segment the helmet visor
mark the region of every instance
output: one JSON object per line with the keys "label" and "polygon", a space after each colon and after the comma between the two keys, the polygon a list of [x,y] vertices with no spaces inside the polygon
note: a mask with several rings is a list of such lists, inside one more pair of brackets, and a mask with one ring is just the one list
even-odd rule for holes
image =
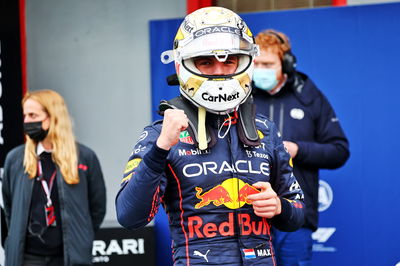
{"label": "helmet visor", "polygon": [[[248,69],[252,61],[252,57],[250,55],[242,54],[235,54],[231,55],[225,54],[216,54],[209,56],[210,55],[196,57],[187,59],[182,61],[182,65],[190,72],[193,74],[207,78],[229,78],[235,75],[240,74]],[[226,64],[223,69],[216,72],[213,72],[217,69],[212,68],[213,63],[211,61],[217,62],[218,61],[222,62],[222,64]],[[207,66],[205,67],[201,67],[203,63]],[[209,66],[210,68],[206,67]]]}
{"label": "helmet visor", "polygon": [[[240,31],[236,28],[225,26],[223,27],[210,27],[199,30],[195,32],[187,38],[181,41],[177,50],[177,55],[182,60],[194,57],[215,55],[220,53],[231,54],[247,54],[252,56],[257,53],[257,46],[253,44],[251,38],[245,34],[242,36]],[[246,40],[243,36],[247,36]]]}

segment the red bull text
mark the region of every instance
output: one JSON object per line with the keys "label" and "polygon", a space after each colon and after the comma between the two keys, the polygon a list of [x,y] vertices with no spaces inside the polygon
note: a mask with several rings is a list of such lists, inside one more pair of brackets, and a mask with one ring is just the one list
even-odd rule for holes
{"label": "red bull text", "polygon": [[[212,222],[204,223],[202,217],[198,216],[192,216],[188,218],[188,230],[189,238],[210,238],[218,236],[234,236],[236,232],[235,233],[234,213],[228,213],[228,221],[223,222],[218,224]],[[250,214],[243,214],[238,214],[238,222],[241,234],[242,235],[264,235],[269,233],[270,226],[265,218],[257,221],[252,221]]]}

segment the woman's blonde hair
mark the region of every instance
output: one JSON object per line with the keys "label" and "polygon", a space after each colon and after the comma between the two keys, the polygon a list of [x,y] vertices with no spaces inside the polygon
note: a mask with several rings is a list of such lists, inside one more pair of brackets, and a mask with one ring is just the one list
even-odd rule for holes
{"label": "woman's blonde hair", "polygon": [[[66,106],[64,100],[61,95],[54,91],[50,90],[40,90],[26,93],[22,100],[22,106],[29,99],[36,101],[41,105],[49,117],[50,121],[50,125],[47,137],[52,144],[53,149],[52,158],[55,163],[60,169],[62,175],[66,183],[71,184],[75,184],[79,183],[78,168],[78,157],[77,148],[74,135],[72,129],[72,123]],[[32,178],[36,177],[37,173],[38,157],[36,153],[37,145],[38,143],[33,140],[26,134],[26,141],[24,159],[25,172]]]}

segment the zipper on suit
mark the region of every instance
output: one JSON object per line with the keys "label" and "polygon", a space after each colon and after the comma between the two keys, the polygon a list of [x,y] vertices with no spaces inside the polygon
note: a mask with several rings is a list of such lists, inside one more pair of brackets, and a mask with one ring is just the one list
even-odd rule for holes
{"label": "zipper on suit", "polygon": [[280,105],[279,121],[279,130],[282,135],[283,135],[284,118],[284,104],[282,101]]}
{"label": "zipper on suit", "polygon": [[279,110],[279,118],[278,120],[274,119],[274,110],[275,112],[274,100],[272,97],[269,102],[269,119],[272,121],[274,121],[278,128],[281,134],[283,135],[284,121],[284,103],[282,102],[280,103]]}
{"label": "zipper on suit", "polygon": [[272,121],[274,121],[274,100],[272,97],[269,102],[269,119]]}
{"label": "zipper on suit", "polygon": [[[238,218],[241,213],[240,208],[238,209],[234,209],[234,228],[239,246],[242,241],[241,242],[241,237],[242,233],[241,226],[240,222]],[[230,130],[229,134],[226,135],[229,148],[229,153],[231,162],[230,162],[232,166],[235,165],[234,151],[233,151],[231,135],[232,130]],[[238,187],[236,188],[238,191],[239,183],[239,176],[234,170],[232,173],[232,178],[236,178],[238,183],[234,184]]]}

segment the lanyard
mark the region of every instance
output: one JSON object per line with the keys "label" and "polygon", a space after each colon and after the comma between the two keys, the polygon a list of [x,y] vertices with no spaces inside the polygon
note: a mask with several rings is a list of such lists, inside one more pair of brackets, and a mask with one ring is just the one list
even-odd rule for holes
{"label": "lanyard", "polygon": [[38,177],[41,182],[41,183],[47,199],[47,207],[48,207],[52,206],[52,202],[50,197],[54,181],[56,174],[56,170],[54,170],[49,182],[49,186],[48,184],[42,175],[42,166],[40,161],[39,159],[38,166],[38,171],[39,177]]}

